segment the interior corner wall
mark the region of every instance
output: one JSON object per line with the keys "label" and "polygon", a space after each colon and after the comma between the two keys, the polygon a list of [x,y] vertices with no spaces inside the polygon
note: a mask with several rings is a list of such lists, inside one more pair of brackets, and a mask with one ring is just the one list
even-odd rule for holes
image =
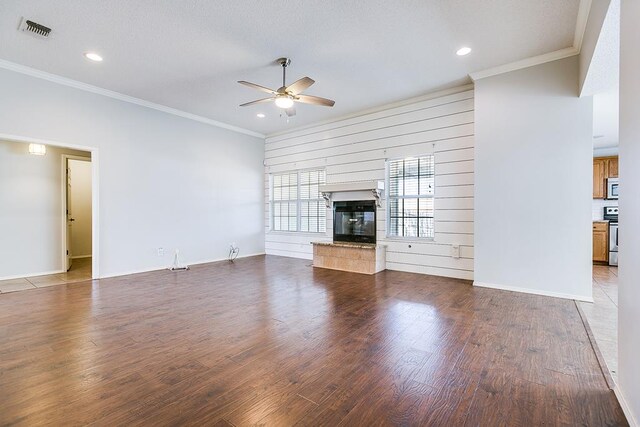
{"label": "interior corner wall", "polygon": [[[333,226],[332,210],[327,209],[327,234],[291,233],[269,231],[269,175],[311,168],[325,169],[327,183],[332,184],[364,181],[385,180],[386,160],[433,154],[435,162],[435,240],[415,238],[386,238],[386,196],[382,201],[382,207],[377,210],[377,240],[387,246],[386,259],[387,269],[468,279],[473,279],[474,235],[474,200],[473,195],[474,173],[474,90],[468,86],[437,94],[429,99],[387,109],[267,138],[265,146],[265,194],[266,252],[270,254],[309,259],[313,258],[310,241],[331,241]],[[451,247],[454,243],[460,246],[460,258],[451,257]],[[362,198],[350,192],[350,198]]]}
{"label": "interior corner wall", "polygon": [[483,79],[476,81],[475,228],[476,247],[475,256],[475,284],[520,291],[588,300],[592,297],[591,267],[592,247],[591,237],[592,167],[592,98],[578,98],[578,57],[564,59]]}
{"label": "interior corner wall", "polygon": [[64,221],[62,195],[62,155],[66,154],[84,157],[88,157],[90,153],[48,146],[46,156],[29,155],[28,144],[0,140],[0,218],[0,278],[57,273],[63,271],[63,230]]}
{"label": "interior corner wall", "polygon": [[[39,139],[95,149],[98,153],[99,219],[99,277],[166,268],[172,264],[174,249],[179,249],[184,262],[191,264],[227,258],[230,242],[237,242],[242,255],[264,253],[263,186],[264,139],[243,134],[8,70],[0,68],[0,134]],[[2,236],[12,230],[3,228],[0,232]],[[159,256],[157,250],[164,247],[164,256]],[[0,277],[9,275],[2,269]],[[9,185],[19,185],[11,180]]]}
{"label": "interior corner wall", "polygon": [[619,201],[620,211],[619,221],[621,233],[619,249],[618,344],[618,386],[616,391],[623,402],[630,425],[640,425],[640,370],[638,366],[638,356],[640,352],[640,334],[637,329],[640,322],[640,236],[640,140],[640,81],[640,57],[637,52],[637,47],[640,43],[640,1],[623,0],[621,4],[620,96],[620,125],[619,170],[621,192]]}

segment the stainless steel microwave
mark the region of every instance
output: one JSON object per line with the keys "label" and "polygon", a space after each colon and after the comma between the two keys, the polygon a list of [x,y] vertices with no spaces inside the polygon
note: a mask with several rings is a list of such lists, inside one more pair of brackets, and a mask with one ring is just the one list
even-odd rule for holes
{"label": "stainless steel microwave", "polygon": [[609,199],[618,199],[619,197],[619,178],[608,178],[607,181],[607,189],[606,198]]}

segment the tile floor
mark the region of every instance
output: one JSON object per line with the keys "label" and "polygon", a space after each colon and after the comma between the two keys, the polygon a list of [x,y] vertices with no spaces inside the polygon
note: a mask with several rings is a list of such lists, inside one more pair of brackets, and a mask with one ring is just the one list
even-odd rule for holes
{"label": "tile floor", "polygon": [[618,359],[617,350],[618,281],[618,271],[617,267],[602,266],[593,265],[593,295],[594,303],[579,302],[580,306],[585,314],[590,327],[593,333],[596,343],[608,367],[614,382],[617,382],[617,363]]}
{"label": "tile floor", "polygon": [[0,293],[5,293],[65,284],[88,280],[92,279],[92,263],[91,258],[74,259],[72,267],[68,272],[64,273],[30,277],[24,278],[5,280],[0,281]]}

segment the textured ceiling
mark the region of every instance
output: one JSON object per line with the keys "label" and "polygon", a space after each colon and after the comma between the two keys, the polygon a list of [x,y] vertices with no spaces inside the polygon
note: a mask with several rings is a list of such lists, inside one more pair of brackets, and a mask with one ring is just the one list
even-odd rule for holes
{"label": "textured ceiling", "polygon": [[[572,46],[580,0],[438,0],[298,1],[94,0],[2,0],[0,4],[0,58],[79,81],[265,134],[276,132],[325,120],[467,82],[469,73]],[[280,56],[289,56],[294,60],[288,72],[288,83],[307,75],[317,82],[305,93],[335,99],[336,107],[298,105],[298,115],[287,123],[273,104],[240,108],[238,104],[263,97],[261,93],[239,85],[236,80],[246,80],[274,88],[280,87],[280,68],[272,62]],[[22,16],[53,28],[52,36],[48,41],[32,37],[17,30]],[[86,51],[98,51],[106,59],[100,64],[88,62],[82,55]],[[473,51],[468,57],[457,57],[454,52],[462,45],[472,46]],[[256,118],[258,111],[268,115],[263,119]]]}
{"label": "textured ceiling", "polygon": [[593,119],[593,142],[594,148],[605,148],[618,146],[619,140],[619,67],[620,37],[620,0],[611,0],[594,52],[584,84],[582,95],[586,96],[593,95],[594,114]]}
{"label": "textured ceiling", "polygon": [[612,0],[609,5],[595,48],[593,55],[585,80],[581,96],[588,96],[609,91],[618,86],[619,80],[620,40],[620,0]]}

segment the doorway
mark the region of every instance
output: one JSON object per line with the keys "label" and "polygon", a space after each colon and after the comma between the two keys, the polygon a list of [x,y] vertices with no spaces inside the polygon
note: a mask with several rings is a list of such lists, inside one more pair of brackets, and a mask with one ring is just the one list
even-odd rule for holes
{"label": "doorway", "polygon": [[91,158],[63,154],[62,159],[64,172],[63,176],[64,182],[62,186],[63,190],[63,212],[65,236],[62,240],[64,259],[63,264],[67,272],[83,273],[91,279],[92,235],[92,185]]}
{"label": "doorway", "polygon": [[[593,303],[582,302],[578,303],[604,374],[611,388],[617,382],[618,348],[618,235],[619,135],[619,82],[620,24],[620,0],[612,0],[609,5],[582,90],[582,96],[591,96],[593,101],[593,137],[592,141],[593,157],[592,242],[592,277]],[[624,224],[621,229],[624,238]]]}
{"label": "doorway", "polygon": [[[88,147],[13,135],[0,134],[0,204],[5,208],[0,216],[0,228],[3,232],[3,243],[0,247],[3,261],[0,265],[0,294],[99,278],[98,264],[98,200],[98,148]],[[67,194],[72,197],[70,215],[66,216],[67,204]],[[84,193],[79,199],[73,198],[73,193],[81,189]],[[67,258],[67,234],[69,234],[69,254]],[[70,233],[67,229],[67,222],[72,223]],[[67,178],[67,169],[71,169],[69,182]],[[74,172],[74,166],[83,168]],[[73,192],[67,192],[68,183]]]}

